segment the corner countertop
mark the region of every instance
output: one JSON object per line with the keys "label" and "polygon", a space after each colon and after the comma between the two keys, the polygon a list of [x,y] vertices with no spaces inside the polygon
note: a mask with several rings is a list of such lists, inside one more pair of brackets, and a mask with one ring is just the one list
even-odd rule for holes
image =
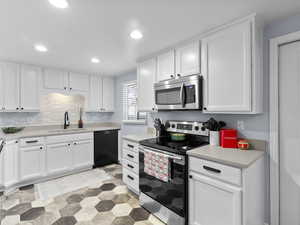
{"label": "corner countertop", "polygon": [[84,133],[106,130],[117,130],[121,129],[121,125],[114,123],[88,123],[90,124],[85,124],[84,128],[78,128],[75,126],[71,126],[68,128],[64,130],[62,126],[57,125],[39,126],[30,126],[26,127],[21,131],[17,133],[11,134],[4,134],[0,128],[0,138],[2,138],[7,141],[21,138],[36,137],[46,136],[61,135],[69,134]]}
{"label": "corner countertop", "polygon": [[251,165],[257,160],[261,158],[265,153],[264,149],[260,150],[244,150],[229,148],[224,148],[217,146],[206,145],[189,151],[186,153],[190,156],[212,161],[224,164],[235,167],[242,168],[247,168]]}
{"label": "corner countertop", "polygon": [[142,135],[128,134],[130,135],[126,135],[122,136],[123,139],[135,142],[139,142],[146,139],[155,138],[155,135],[153,134],[146,134]]}

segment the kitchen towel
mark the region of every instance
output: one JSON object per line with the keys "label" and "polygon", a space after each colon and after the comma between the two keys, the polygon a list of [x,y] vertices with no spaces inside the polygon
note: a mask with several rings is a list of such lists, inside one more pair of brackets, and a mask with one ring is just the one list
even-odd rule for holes
{"label": "kitchen towel", "polygon": [[149,151],[145,150],[144,155],[144,172],[149,175],[154,177],[162,181],[167,182],[169,181],[169,157],[163,154],[151,151]]}

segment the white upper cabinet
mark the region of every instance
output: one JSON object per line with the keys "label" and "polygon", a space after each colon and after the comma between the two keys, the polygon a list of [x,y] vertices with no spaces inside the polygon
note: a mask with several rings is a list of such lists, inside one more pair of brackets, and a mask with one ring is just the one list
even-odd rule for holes
{"label": "white upper cabinet", "polygon": [[114,110],[114,79],[106,77],[104,77],[103,80],[103,92],[102,97],[103,95],[102,103],[103,101],[103,105],[102,107],[103,111],[109,112],[113,112]]}
{"label": "white upper cabinet", "polygon": [[39,86],[41,75],[41,68],[32,66],[23,65],[21,66],[20,81],[20,110],[23,111],[39,111],[40,105],[40,91]]}
{"label": "white upper cabinet", "polygon": [[199,58],[200,52],[200,43],[201,42],[197,41],[196,42],[190,43],[186,45],[176,48],[175,53],[176,51],[176,75],[177,77],[191,75],[200,73],[200,56]]}
{"label": "white upper cabinet", "polygon": [[155,110],[155,103],[154,88],[154,84],[156,81],[156,59],[154,58],[149,60],[148,60],[141,63],[138,65],[137,75],[138,74],[137,78],[138,88],[138,110],[142,112],[153,111]]}
{"label": "white upper cabinet", "polygon": [[165,53],[158,56],[157,59],[157,81],[161,81],[171,79],[175,77],[175,51],[173,50],[170,51]]}
{"label": "white upper cabinet", "polygon": [[261,73],[254,67],[257,67],[256,62],[258,56],[256,50],[257,43],[255,38],[254,19],[247,19],[230,25],[211,34],[202,40],[202,74],[204,77],[204,112],[215,113],[259,113],[261,108],[261,103],[262,95],[260,87],[262,83]]}
{"label": "white upper cabinet", "polygon": [[19,110],[19,106],[20,86],[19,73],[20,67],[18,64],[6,62],[1,62],[0,65],[1,86],[0,95],[1,101],[0,99],[1,109],[0,111],[14,111]]}
{"label": "white upper cabinet", "polygon": [[90,78],[89,90],[88,99],[88,107],[87,111],[90,112],[113,112],[114,110],[114,80],[113,78],[97,76],[93,74]]}
{"label": "white upper cabinet", "polygon": [[89,76],[87,75],[75,73],[70,73],[69,80],[69,90],[72,91],[83,92],[87,92],[89,88]]}
{"label": "white upper cabinet", "polygon": [[44,75],[43,84],[45,89],[49,89],[55,91],[66,91],[68,87],[68,72],[52,69],[45,69],[44,71]]}
{"label": "white upper cabinet", "polygon": [[90,75],[90,84],[88,102],[88,111],[92,112],[95,111],[101,111],[102,105],[102,79],[101,77],[92,75],[91,77]]}

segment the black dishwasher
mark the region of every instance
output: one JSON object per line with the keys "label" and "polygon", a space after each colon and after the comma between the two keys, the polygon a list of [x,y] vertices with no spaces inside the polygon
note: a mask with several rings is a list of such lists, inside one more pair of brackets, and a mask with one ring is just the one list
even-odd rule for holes
{"label": "black dishwasher", "polygon": [[103,131],[95,131],[94,134],[94,167],[99,167],[115,163],[118,163],[118,130],[107,130]]}

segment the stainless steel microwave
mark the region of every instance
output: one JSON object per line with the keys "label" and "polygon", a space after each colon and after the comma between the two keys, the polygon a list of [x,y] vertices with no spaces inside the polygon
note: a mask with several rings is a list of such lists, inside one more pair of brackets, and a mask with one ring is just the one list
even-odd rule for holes
{"label": "stainless steel microwave", "polygon": [[176,79],[172,79],[164,81],[159,82],[154,84],[155,96],[155,103],[158,110],[202,110],[202,89],[203,77],[199,74],[193,75],[183,77]]}

